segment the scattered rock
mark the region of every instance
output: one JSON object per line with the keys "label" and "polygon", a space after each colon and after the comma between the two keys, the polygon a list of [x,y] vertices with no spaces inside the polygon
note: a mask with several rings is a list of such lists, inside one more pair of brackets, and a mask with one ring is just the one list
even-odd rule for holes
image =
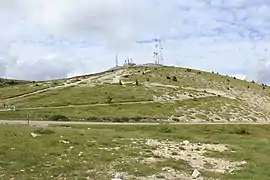
{"label": "scattered rock", "polygon": [[201,173],[196,169],[195,169],[192,174],[192,178],[195,179],[199,177],[200,177]]}
{"label": "scattered rock", "polygon": [[41,136],[39,134],[31,133],[31,136],[35,138],[36,137]]}
{"label": "scattered rock", "polygon": [[156,175],[156,178],[159,179],[164,179],[167,178],[163,175]]}
{"label": "scattered rock", "polygon": [[187,146],[188,145],[191,143],[187,140],[186,140],[182,142],[184,143],[183,144]]}
{"label": "scattered rock", "polygon": [[246,161],[242,161],[241,164],[243,164],[243,165],[248,163]]}
{"label": "scattered rock", "polygon": [[70,142],[66,140],[59,140],[60,143],[69,144]]}
{"label": "scattered rock", "polygon": [[115,178],[110,179],[113,180],[124,180],[124,177],[123,173],[121,173],[117,172],[114,177]]}
{"label": "scattered rock", "polygon": [[230,161],[222,158],[217,158],[204,156],[204,152],[205,153],[209,151],[223,152],[228,150],[228,146],[221,144],[212,144],[192,143],[187,140],[180,143],[175,142],[167,140],[162,141],[151,139],[147,139],[146,143],[148,146],[155,147],[151,150],[155,159],[151,161],[155,162],[156,157],[160,157],[157,159],[160,161],[165,158],[166,159],[172,158],[178,160],[182,160],[186,161],[189,165],[195,169],[213,172],[222,173],[226,173],[241,169],[241,165],[245,164],[245,162]]}

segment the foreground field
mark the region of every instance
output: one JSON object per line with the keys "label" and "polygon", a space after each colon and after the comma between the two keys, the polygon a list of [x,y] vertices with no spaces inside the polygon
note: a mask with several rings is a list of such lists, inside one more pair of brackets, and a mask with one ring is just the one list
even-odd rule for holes
{"label": "foreground field", "polygon": [[[269,179],[270,175],[270,159],[269,155],[270,151],[270,125],[175,125],[161,124],[154,126],[149,126],[93,125],[89,126],[81,125],[65,126],[43,127],[39,127],[0,125],[0,137],[1,141],[0,148],[0,179],[6,180],[15,179],[25,180],[36,179],[94,179],[101,180],[110,179],[115,176],[121,174],[126,179],[192,179],[192,173],[195,179],[258,179],[263,180]],[[198,170],[201,175],[194,174],[194,170]]]}

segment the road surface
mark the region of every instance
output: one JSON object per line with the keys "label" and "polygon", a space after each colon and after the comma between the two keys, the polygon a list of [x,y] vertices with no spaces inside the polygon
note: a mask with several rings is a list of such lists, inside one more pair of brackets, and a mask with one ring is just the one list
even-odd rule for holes
{"label": "road surface", "polygon": [[[159,125],[159,123],[127,123],[129,122],[124,123],[106,122],[91,122],[73,121],[29,121],[29,124],[32,125],[40,126],[57,125]],[[241,125],[248,124],[257,125],[270,124],[270,122],[249,123],[215,123],[211,122],[207,123],[208,122],[198,123],[188,122],[184,122],[182,123],[171,123],[169,124],[178,125],[185,125],[189,124],[194,125],[230,125],[228,124]],[[28,124],[28,121],[26,120],[0,120],[0,124]]]}

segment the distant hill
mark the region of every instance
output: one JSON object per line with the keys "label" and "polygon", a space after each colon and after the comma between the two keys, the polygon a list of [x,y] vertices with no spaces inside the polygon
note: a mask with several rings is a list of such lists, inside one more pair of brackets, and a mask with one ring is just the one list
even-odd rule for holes
{"label": "distant hill", "polygon": [[30,82],[10,80],[4,81],[5,87],[0,88],[0,103],[6,103],[17,107],[17,111],[5,111],[3,108],[0,114],[0,119],[27,119],[27,117],[37,120],[57,120],[68,119],[84,121],[115,121],[119,122],[126,121],[134,122],[141,121],[156,121],[165,120],[181,122],[257,122],[268,121],[270,116],[270,88],[265,85],[262,85],[237,79],[236,77],[222,76],[215,72],[207,72],[191,69],[177,67],[157,66],[151,65],[128,67],[121,67],[104,72],[65,79],[39,82]]}
{"label": "distant hill", "polygon": [[29,83],[29,81],[18,80],[8,79],[0,78],[0,87],[5,87],[15,85]]}

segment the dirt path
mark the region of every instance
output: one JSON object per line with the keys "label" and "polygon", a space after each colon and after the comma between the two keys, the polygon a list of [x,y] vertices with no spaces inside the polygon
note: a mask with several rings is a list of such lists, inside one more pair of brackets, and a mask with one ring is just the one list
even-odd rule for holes
{"label": "dirt path", "polygon": [[[59,106],[37,107],[21,108],[17,108],[17,110],[30,110],[47,109],[57,109],[72,108],[85,107],[102,106],[119,105],[123,105],[140,104],[145,104],[156,103],[156,101],[138,101],[134,102],[126,102],[112,103],[108,103],[92,104],[75,105]],[[0,109],[0,112],[7,111],[4,109]]]}
{"label": "dirt path", "polygon": [[57,89],[69,87],[79,85],[79,84],[92,81],[94,83],[95,81],[99,81],[103,83],[106,82],[112,83],[116,83],[119,82],[121,75],[123,72],[123,70],[119,71],[118,71],[114,74],[104,74],[96,76],[89,77],[85,79],[80,80],[75,82],[67,83],[63,83],[65,84],[53,87],[50,87],[43,89],[28,93],[23,94],[18,96],[4,99],[1,100],[3,101],[10,101],[16,99],[25,97],[41,93],[52,90],[56,90]]}
{"label": "dirt path", "polygon": [[[140,126],[144,125],[148,126],[155,125],[160,125],[160,123],[124,123],[106,122],[91,122],[73,121],[29,121],[29,125],[43,126],[54,125],[128,125],[126,126],[133,125],[140,125]],[[270,124],[270,122],[262,122],[258,123],[254,122],[250,123],[210,123],[212,122],[206,123],[195,123],[191,122],[193,123],[169,123],[172,125],[190,125],[188,124],[195,125],[231,125],[229,124],[238,125],[257,125]],[[27,120],[0,120],[0,124],[11,124],[9,125],[16,124],[27,124]]]}
{"label": "dirt path", "polygon": [[[154,99],[150,101],[133,101],[123,102],[107,103],[89,104],[75,105],[57,106],[50,106],[38,107],[20,108],[15,108],[18,110],[30,110],[47,109],[61,109],[74,107],[85,107],[102,106],[119,105],[124,105],[141,104],[145,104],[156,103],[160,102]],[[189,98],[184,98],[180,99],[170,100],[171,102],[176,101],[184,100],[187,99],[191,99]],[[4,109],[0,109],[0,112],[7,111]],[[197,97],[200,98],[206,98],[204,97]],[[213,96],[208,96],[211,97]]]}

